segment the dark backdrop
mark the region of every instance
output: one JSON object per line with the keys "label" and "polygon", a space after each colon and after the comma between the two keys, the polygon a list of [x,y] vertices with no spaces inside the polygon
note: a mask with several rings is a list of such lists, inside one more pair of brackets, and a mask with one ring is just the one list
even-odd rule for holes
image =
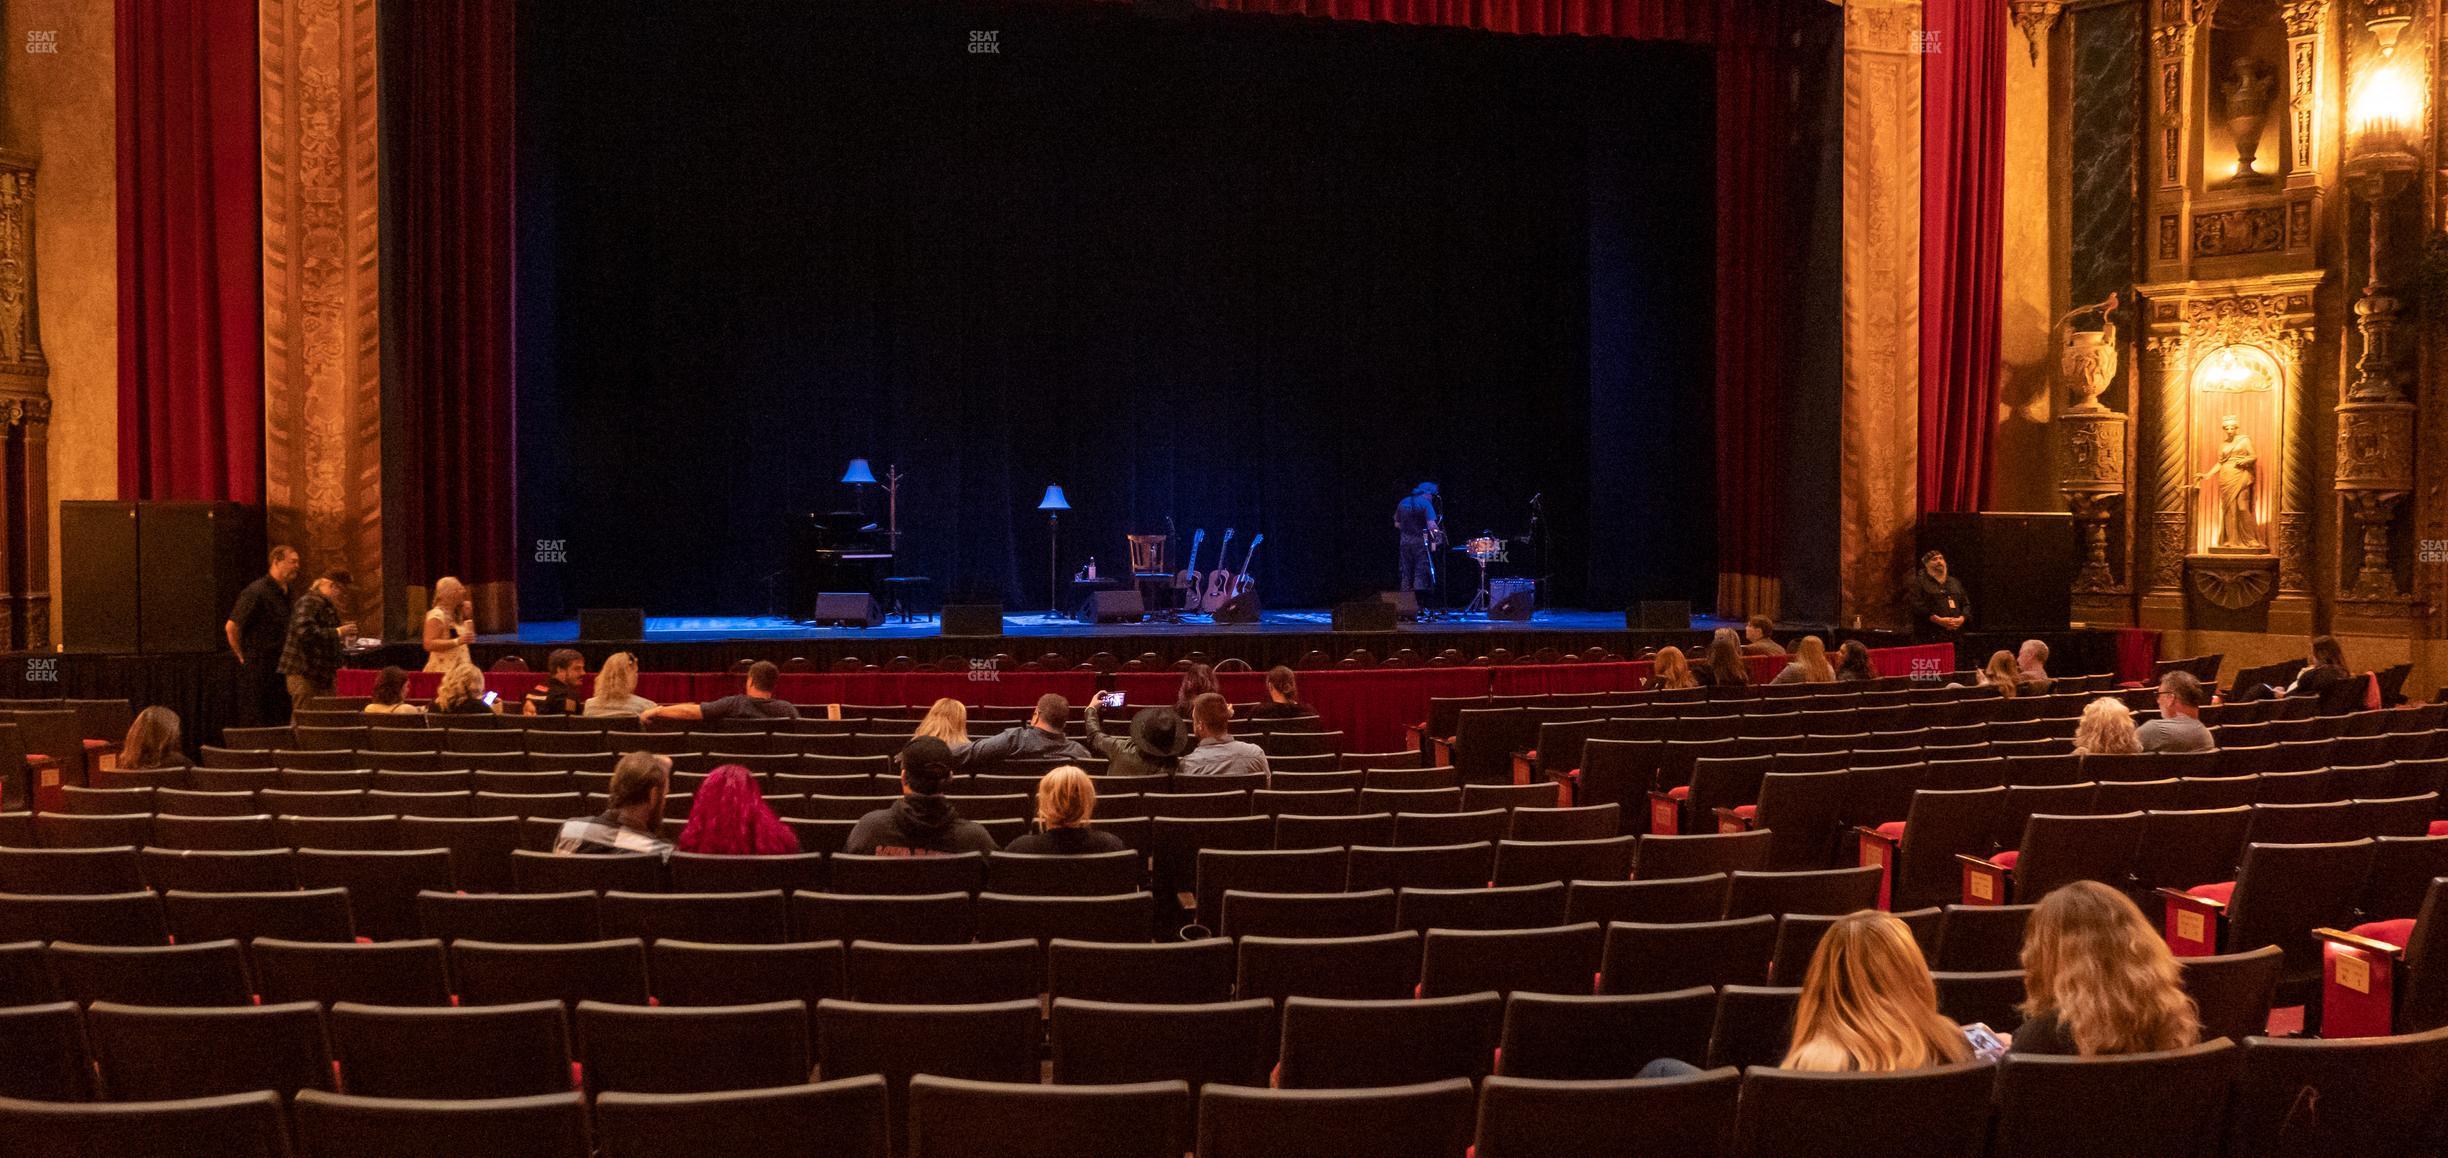
{"label": "dark backdrop", "polygon": [[851,456],[903,467],[904,571],[1027,607],[1045,603],[1044,485],[1066,487],[1062,569],[1126,570],[1125,532],[1209,528],[1208,560],[1225,525],[1268,535],[1255,569],[1269,604],[1315,606],[1393,583],[1392,504],[1423,477],[1443,483],[1455,536],[1526,531],[1529,498],[1543,493],[1554,544],[1555,601],[1596,605],[1713,591],[1710,377],[1712,88],[1706,51],[1663,43],[1534,38],[1212,14],[1158,20],[1124,8],[878,3],[672,5],[661,0],[523,4],[519,14],[519,451],[523,537],[566,542],[567,562],[527,560],[520,581],[528,616],[637,604],[659,614],[764,612],[790,512],[847,505],[838,477]]}

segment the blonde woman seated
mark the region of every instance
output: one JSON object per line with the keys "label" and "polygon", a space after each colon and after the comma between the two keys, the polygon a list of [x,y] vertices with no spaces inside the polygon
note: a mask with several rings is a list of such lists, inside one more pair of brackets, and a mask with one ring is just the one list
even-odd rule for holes
{"label": "blonde woman seated", "polygon": [[497,709],[483,698],[486,692],[483,673],[472,664],[462,664],[448,670],[443,674],[434,702],[433,713],[438,714],[495,714]]}
{"label": "blonde woman seated", "polygon": [[115,767],[127,771],[165,770],[191,767],[192,763],[183,750],[181,720],[173,710],[157,705],[147,707],[135,715],[126,734]]}
{"label": "blonde woman seated", "polygon": [[2013,699],[2018,693],[2021,674],[2013,653],[2005,650],[1999,650],[1994,652],[1984,669],[1977,676],[1977,685],[1994,689],[2004,698]]}
{"label": "blonde woman seated", "polygon": [[1683,651],[1679,647],[1667,646],[1658,650],[1652,658],[1652,672],[1644,686],[1645,690],[1683,690],[1698,687],[1698,682]]}
{"label": "blonde woman seated", "polygon": [[1816,683],[1836,683],[1836,675],[1828,659],[1823,641],[1816,635],[1804,637],[1797,646],[1792,658],[1771,682],[1775,684]]}
{"label": "blonde woman seated", "polygon": [[2040,902],[2030,920],[2021,957],[2026,974],[2025,1021],[2013,1036],[2010,1051],[2020,1054],[2120,1055],[2178,1049],[2196,1045],[2200,1036],[2198,1008],[2184,988],[2181,968],[2158,931],[2123,892],[2087,879],[2055,889]]}
{"label": "blonde woman seated", "polygon": [[2086,705],[2074,737],[2074,752],[2084,755],[2136,754],[2143,751],[2130,707],[2119,699],[2102,697]]}
{"label": "blonde woman seated", "polygon": [[633,717],[659,706],[654,702],[635,694],[638,672],[637,659],[629,653],[621,652],[608,657],[596,677],[594,693],[583,702],[582,713],[584,717]]}
{"label": "blonde woman seated", "polygon": [[[1815,1072],[1887,1072],[1913,1070],[1972,1061],[1974,1053],[1962,1029],[1938,1011],[1935,987],[1924,957],[1906,925],[1887,913],[1864,909],[1836,920],[1812,954],[1797,1002],[1792,1039],[1779,1068]],[[1677,1059],[1661,1059],[1642,1070],[1640,1077],[1677,1076],[1701,1071]]]}
{"label": "blonde woman seated", "polygon": [[1123,851],[1126,846],[1116,835],[1090,828],[1096,797],[1092,780],[1078,766],[1063,765],[1043,776],[1038,787],[1037,818],[1041,831],[1016,838],[1004,851],[1013,853],[1043,855],[1080,855]]}
{"label": "blonde woman seated", "polygon": [[913,733],[913,737],[929,737],[940,740],[957,756],[971,744],[968,732],[968,718],[965,703],[956,699],[945,697],[934,702]]}

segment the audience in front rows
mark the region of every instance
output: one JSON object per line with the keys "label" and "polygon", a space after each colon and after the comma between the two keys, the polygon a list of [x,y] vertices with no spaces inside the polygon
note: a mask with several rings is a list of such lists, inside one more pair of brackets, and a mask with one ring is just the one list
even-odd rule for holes
{"label": "audience in front rows", "polygon": [[1823,641],[1816,634],[1803,638],[1798,644],[1789,663],[1772,679],[1771,684],[1793,684],[1797,683],[1820,684],[1836,682],[1836,674],[1827,658]]}
{"label": "audience in front rows", "polygon": [[1744,655],[1777,656],[1788,654],[1786,648],[1773,638],[1774,620],[1765,615],[1754,615],[1747,620],[1743,630],[1741,651]]}
{"label": "audience in front rows", "polygon": [[968,734],[968,713],[965,703],[950,697],[941,697],[934,702],[913,732],[913,737],[931,737],[942,741],[957,756],[962,755],[971,743]]}
{"label": "audience in front rows", "polygon": [[2113,697],[2102,697],[2087,704],[2078,723],[2073,745],[2076,755],[2136,754],[2143,751],[2131,709],[2123,701]]}
{"label": "audience in front rows", "polygon": [[1734,632],[1727,628],[1719,628],[1713,634],[1705,664],[1695,666],[1695,674],[1703,685],[1717,687],[1747,687],[1752,683],[1746,656]]}
{"label": "audience in front rows", "polygon": [[497,709],[484,698],[487,694],[483,673],[471,664],[463,663],[443,673],[433,704],[434,714],[492,714]]}
{"label": "audience in front rows", "polygon": [[797,836],[765,802],[758,778],[737,763],[716,767],[694,791],[686,825],[675,843],[678,851],[696,854],[721,855],[790,855],[801,851]]}
{"label": "audience in front rows", "polygon": [[902,797],[890,807],[868,813],[858,821],[845,841],[844,851],[854,855],[919,856],[996,851],[996,841],[981,825],[961,817],[944,793],[959,764],[942,740],[926,737],[911,740],[899,756]]}
{"label": "audience in front rows", "polygon": [[1127,735],[1115,736],[1104,731],[1100,704],[1092,698],[1086,712],[1088,746],[1108,760],[1108,776],[1141,776],[1169,774],[1179,769],[1182,756],[1189,752],[1197,740],[1176,710],[1166,705],[1141,710],[1131,719]]}
{"label": "audience in front rows", "polygon": [[660,835],[673,762],[667,755],[640,751],[624,754],[616,764],[607,793],[607,810],[595,817],[571,819],[563,824],[554,842],[554,854],[653,853],[667,855],[674,846]]}
{"label": "audience in front rows", "polygon": [[158,770],[193,767],[183,748],[181,720],[173,710],[159,705],[146,707],[134,717],[122,743],[116,766],[125,770]]}
{"label": "audience in front rows", "polygon": [[1212,667],[1205,663],[1194,663],[1184,670],[1175,706],[1176,714],[1185,719],[1191,718],[1193,701],[1200,695],[1210,693],[1221,694],[1221,684]]}
{"label": "audience in front rows", "polygon": [[2046,664],[2051,652],[2046,642],[2036,639],[2027,639],[2020,647],[2016,659],[2019,682],[2035,694],[2046,694],[2054,682],[2046,670]]}
{"label": "audience in front rows", "polygon": [[685,703],[656,706],[640,713],[641,721],[668,720],[719,722],[735,719],[798,719],[799,715],[796,705],[777,696],[775,690],[780,673],[777,665],[769,661],[759,661],[751,665],[746,675],[744,692],[701,703]]}
{"label": "audience in front rows", "polygon": [[596,678],[594,693],[582,704],[582,715],[589,717],[616,717],[639,716],[660,706],[654,702],[635,694],[638,675],[637,659],[628,652],[618,652],[607,658]]}
{"label": "audience in front rows", "polygon": [[1048,693],[1040,697],[1029,721],[970,744],[956,757],[959,765],[980,765],[1030,759],[1056,759],[1079,760],[1092,758],[1087,749],[1069,738],[1066,731],[1070,710],[1069,700],[1058,694]]}
{"label": "audience in front rows", "polygon": [[1233,738],[1230,730],[1231,708],[1223,696],[1215,691],[1199,694],[1192,704],[1191,717],[1197,740],[1196,746],[1180,758],[1179,771],[1187,775],[1266,774],[1268,769],[1266,753],[1256,745]]}
{"label": "audience in front rows", "polygon": [[584,711],[585,660],[582,654],[574,649],[562,648],[551,652],[547,661],[547,678],[523,698],[523,712],[529,716],[581,716]]}
{"label": "audience in front rows", "polygon": [[[1040,831],[1017,838],[1005,851],[1018,854],[1045,855],[1083,855],[1124,851],[1126,845],[1112,833],[1090,828],[1097,795],[1091,778],[1079,767],[1066,765],[1051,771],[1040,780],[1037,793],[1037,819]],[[1171,715],[1170,709],[1153,709]]]}
{"label": "audience in front rows", "polygon": [[1835,675],[1837,682],[1874,681],[1879,677],[1872,663],[1869,648],[1861,640],[1847,640],[1840,646]]}
{"label": "audience in front rows", "polygon": [[1669,646],[1658,649],[1652,658],[1651,674],[1644,684],[1644,690],[1684,690],[1696,688],[1699,684],[1691,665],[1680,648]]}
{"label": "audience in front rows", "polygon": [[1292,719],[1318,715],[1317,711],[1301,698],[1295,673],[1289,666],[1277,665],[1266,673],[1264,684],[1268,699],[1251,712],[1254,719]]}
{"label": "audience in front rows", "polygon": [[2207,694],[2198,679],[2188,672],[2176,671],[2163,676],[2159,684],[2157,702],[2159,717],[2141,725],[2136,732],[2143,751],[2150,752],[2183,752],[2216,750],[2215,738],[2199,718],[2200,709],[2207,701]]}
{"label": "audience in front rows", "polygon": [[2012,1052],[2023,1054],[2119,1055],[2185,1048],[2198,1043],[2200,1028],[2197,1005],[2184,989],[2181,967],[2160,934],[2125,894],[2100,882],[2084,880],[2058,888],[2042,899],[2030,918],[2021,959],[2026,975],[2025,1021],[2012,1037]]}
{"label": "audience in front rows", "polygon": [[421,714],[425,709],[406,700],[408,674],[401,668],[393,664],[382,669],[370,691],[369,702],[361,709],[365,714]]}
{"label": "audience in front rows", "polygon": [[2001,649],[1994,652],[1983,669],[1976,673],[1975,686],[1987,687],[1997,692],[2002,698],[2014,699],[2020,692],[2020,675],[2014,653]]}

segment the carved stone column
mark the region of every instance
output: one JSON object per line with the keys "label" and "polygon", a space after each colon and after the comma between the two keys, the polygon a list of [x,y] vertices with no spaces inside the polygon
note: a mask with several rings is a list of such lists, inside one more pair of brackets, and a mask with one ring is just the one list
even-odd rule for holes
{"label": "carved stone column", "polygon": [[2287,32],[2287,81],[2289,94],[2291,159],[2286,183],[2293,188],[2318,185],[2321,135],[2316,120],[2321,80],[2321,31],[2331,0],[2286,0],[2280,5]]}
{"label": "carved stone column", "polygon": [[1843,99],[1843,391],[1841,437],[1840,583],[1842,616],[1869,624],[1900,624],[1902,579],[1910,572],[1917,504],[1921,163],[1921,6],[1918,0],[1846,0]]}
{"label": "carved stone column", "polygon": [[2072,590],[2079,595],[2113,595],[2126,589],[2118,569],[2112,563],[2109,550],[2110,529],[2127,493],[2126,458],[2127,418],[2097,400],[2117,380],[2121,358],[2113,325],[2101,332],[2067,332],[2061,374],[2078,400],[2057,418],[2061,489],[2078,529],[2082,555]]}
{"label": "carved stone column", "polygon": [[41,349],[34,273],[35,169],[32,157],[0,152],[0,424],[0,473],[6,484],[0,499],[0,650],[23,650],[49,647],[48,476],[46,431],[50,415],[48,367]]}

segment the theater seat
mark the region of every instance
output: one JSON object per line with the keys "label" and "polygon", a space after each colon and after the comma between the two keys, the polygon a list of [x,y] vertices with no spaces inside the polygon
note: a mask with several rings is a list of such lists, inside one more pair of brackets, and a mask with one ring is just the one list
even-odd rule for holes
{"label": "theater seat", "polygon": [[1906,821],[1892,821],[1877,825],[1873,831],[1882,836],[1894,840],[1902,840],[1906,829]]}
{"label": "theater seat", "polygon": [[2427,825],[2427,835],[2436,836],[2448,835],[2448,820],[2434,820]]}
{"label": "theater seat", "polygon": [[2355,936],[2402,947],[2410,943],[2416,922],[2409,918],[2364,923],[2349,930]]}
{"label": "theater seat", "polygon": [[1989,859],[1990,863],[2010,870],[2014,868],[2020,857],[2020,849],[2002,851],[1993,855]]}
{"label": "theater seat", "polygon": [[2236,887],[2236,881],[2225,881],[2195,886],[2185,891],[2191,895],[2225,904],[2231,900]]}

